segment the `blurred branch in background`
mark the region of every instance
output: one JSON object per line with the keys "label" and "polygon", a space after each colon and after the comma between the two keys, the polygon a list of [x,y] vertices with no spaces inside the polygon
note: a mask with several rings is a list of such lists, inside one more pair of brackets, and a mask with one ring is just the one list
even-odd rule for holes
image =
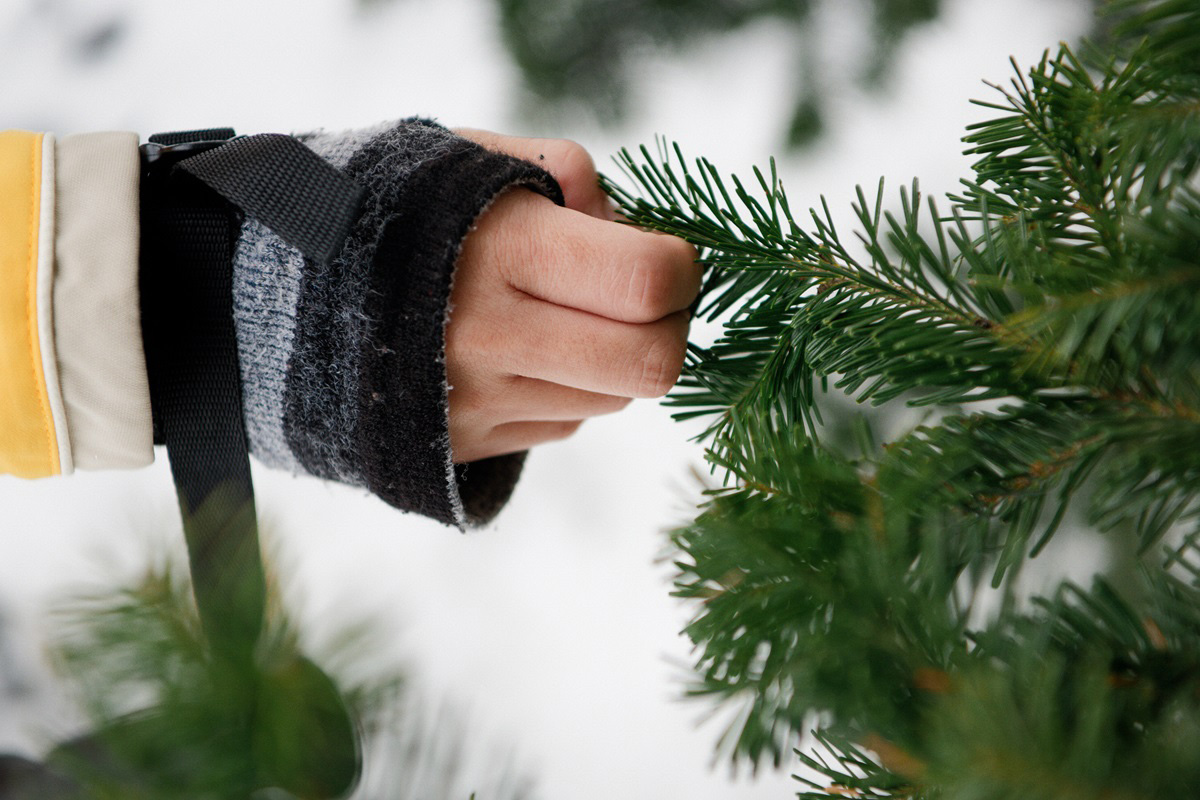
{"label": "blurred branch in background", "polygon": [[[886,88],[888,72],[910,30],[938,18],[954,0],[860,0],[856,3],[824,3],[819,0],[497,0],[502,38],[524,81],[523,111],[536,114],[579,114],[609,126],[620,122],[631,112],[639,74],[651,56],[664,52],[680,55],[701,41],[730,34],[759,22],[784,27],[793,39],[796,69],[791,96],[781,101],[792,105],[784,141],[793,148],[810,143],[822,133],[830,89],[825,78],[833,71],[820,59],[819,37],[824,35],[814,19],[824,6],[861,13],[844,19],[864,19],[869,31],[856,74],[847,77],[863,86],[879,90]],[[401,0],[355,0],[361,7],[375,7]]]}
{"label": "blurred branch in background", "polygon": [[[583,107],[601,123],[619,122],[629,109],[631,91],[646,57],[658,51],[681,51],[705,38],[724,35],[763,20],[786,28],[794,39],[799,74],[795,76],[793,96],[782,100],[792,105],[786,137],[789,146],[800,146],[816,138],[822,130],[824,96],[817,58],[813,16],[821,4],[810,0],[557,0],[498,0],[505,43],[524,78],[530,101]],[[879,85],[904,33],[913,26],[934,19],[941,10],[942,0],[868,0],[874,46],[859,77],[864,83]]]}
{"label": "blurred branch in background", "polygon": [[[880,91],[889,88],[889,74],[911,31],[948,14],[956,0],[661,0],[495,0],[500,38],[521,75],[523,86],[516,101],[523,116],[579,116],[609,127],[624,121],[637,110],[640,88],[653,57],[665,55],[685,57],[699,45],[720,40],[756,24],[764,24],[787,31],[794,74],[787,83],[791,88],[779,102],[790,107],[786,131],[780,131],[780,139],[793,149],[814,141],[824,130],[830,99],[849,83]],[[136,5],[122,0],[37,0],[16,16],[14,30],[52,31],[55,42],[77,63],[98,63],[122,51],[136,17]],[[837,64],[831,62],[827,38],[844,33],[852,34],[854,52],[837,54]],[[366,13],[407,0],[343,0]]]}

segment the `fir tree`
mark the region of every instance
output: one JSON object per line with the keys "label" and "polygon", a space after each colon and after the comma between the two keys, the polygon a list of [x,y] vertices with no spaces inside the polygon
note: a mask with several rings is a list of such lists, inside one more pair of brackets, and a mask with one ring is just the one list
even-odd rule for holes
{"label": "fir tree", "polygon": [[[773,166],[750,182],[723,179],[708,161],[687,162],[678,147],[620,157],[635,190],[606,182],[632,223],[684,237],[699,247],[708,274],[697,312],[724,320],[722,336],[710,347],[692,346],[680,387],[670,401],[680,418],[705,417],[708,460],[727,478],[692,523],[673,532],[679,596],[695,601],[697,612],[686,630],[698,650],[693,693],[740,709],[722,744],[733,759],[780,761],[811,727],[815,745],[797,756],[825,778],[805,783],[801,797],[1021,799],[1200,797],[1200,158],[1200,0],[1123,0],[1108,7],[1113,32],[1102,42],[1050,53],[982,104],[993,115],[965,135],[975,175],[940,207],[913,188],[900,192],[897,212],[859,190],[854,236],[843,235],[825,204],[804,224],[794,215]],[[1029,596],[1019,579],[1066,522],[1096,543],[1123,554],[1086,587],[1063,581],[1051,592]],[[865,421],[848,448],[825,419],[838,393],[879,406],[925,408],[925,422],[878,447]]]}

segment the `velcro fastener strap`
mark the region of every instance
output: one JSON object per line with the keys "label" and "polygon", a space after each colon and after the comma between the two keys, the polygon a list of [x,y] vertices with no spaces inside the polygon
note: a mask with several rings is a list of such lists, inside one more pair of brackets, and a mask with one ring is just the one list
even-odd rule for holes
{"label": "velcro fastener strap", "polygon": [[261,134],[241,138],[186,159],[176,167],[196,177],[249,215],[255,217],[285,241],[314,261],[326,264],[337,255],[358,214],[366,193],[364,189],[293,137],[281,134]]}

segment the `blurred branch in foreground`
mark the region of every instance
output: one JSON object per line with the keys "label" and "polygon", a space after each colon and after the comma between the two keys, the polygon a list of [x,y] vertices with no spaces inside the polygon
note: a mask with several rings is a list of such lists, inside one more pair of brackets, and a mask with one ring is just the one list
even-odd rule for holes
{"label": "blurred branch in foreground", "polygon": [[475,789],[486,800],[530,800],[532,784],[513,770],[503,751],[479,752],[486,746],[453,711],[430,706],[399,670],[380,667],[379,638],[368,624],[347,622],[318,659],[335,675],[357,677],[332,680],[303,653],[302,637],[271,594],[266,628],[251,664],[215,660],[202,632],[189,582],[170,566],[149,569],[133,587],[74,600],[57,613],[56,659],[91,724],[86,734],[55,747],[40,764],[10,757],[0,757],[0,798],[7,800],[155,800],[258,797],[273,800],[352,797],[364,800],[465,800]]}

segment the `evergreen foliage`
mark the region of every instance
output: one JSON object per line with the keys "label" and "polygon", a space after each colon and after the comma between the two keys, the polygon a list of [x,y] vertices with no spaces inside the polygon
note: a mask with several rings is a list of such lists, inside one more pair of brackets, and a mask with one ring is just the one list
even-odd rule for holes
{"label": "evergreen foliage", "polygon": [[[793,41],[798,76],[786,130],[780,134],[790,148],[809,144],[822,134],[828,90],[824,88],[833,74],[819,58],[819,37],[823,35],[814,22],[822,3],[811,0],[504,0],[497,0],[504,43],[522,74],[530,106],[536,108],[568,106],[605,124],[622,119],[647,53],[659,50],[682,50],[702,39],[721,36],[757,23],[785,30]],[[866,14],[870,44],[861,56],[862,68],[853,78],[866,87],[881,87],[907,33],[943,14],[944,0],[868,0],[860,5]],[[358,0],[370,4],[381,0]]]}
{"label": "evergreen foliage", "polygon": [[[820,4],[805,0],[563,0],[497,0],[505,45],[522,73],[528,93],[539,105],[576,101],[579,110],[605,123],[621,119],[628,104],[629,88],[636,76],[636,64],[653,48],[679,49],[703,37],[726,33],[765,20],[786,28],[795,38],[803,67],[786,134],[789,145],[807,144],[821,132],[823,99],[816,55],[816,36],[812,26],[813,11]],[[861,79],[868,84],[880,83],[904,35],[911,28],[939,16],[942,0],[870,0],[868,5],[873,46]]]}
{"label": "evergreen foliage", "polygon": [[[790,147],[800,147],[815,141],[823,131],[830,70],[820,61],[818,29],[813,21],[822,4],[813,0],[495,0],[503,41],[523,79],[526,113],[568,109],[605,125],[623,120],[630,104],[631,87],[636,85],[648,53],[684,50],[702,40],[716,38],[763,22],[786,31],[793,41],[798,76],[787,125],[780,138]],[[868,0],[860,5],[868,20],[869,44],[862,56],[862,69],[852,78],[867,87],[881,87],[908,31],[941,16],[945,0]],[[355,0],[359,6],[369,9],[395,0]]]}
{"label": "evergreen foliage", "polygon": [[[348,623],[320,648],[320,661],[337,677],[336,683],[304,655],[303,636],[285,612],[278,595],[271,591],[266,626],[252,663],[220,662],[203,635],[189,581],[169,566],[150,568],[134,586],[78,599],[59,610],[54,650],[59,667],[75,688],[90,725],[87,735],[58,744],[47,756],[38,781],[28,786],[0,784],[3,797],[67,800],[225,800],[348,797],[370,800],[465,800],[470,794],[480,766],[489,772],[480,800],[525,800],[533,796],[530,782],[502,759],[470,751],[480,743],[466,735],[466,722],[453,710],[429,707],[398,668],[380,669],[375,652],[382,638],[368,622]],[[346,781],[346,764],[362,761],[362,775]]]}
{"label": "evergreen foliage", "polygon": [[[1107,9],[1112,30],[1103,43],[1059,48],[981,103],[992,115],[966,132],[975,175],[940,208],[914,185],[886,212],[882,185],[873,199],[859,191],[854,236],[841,234],[824,202],[804,226],[793,212],[774,168],[726,181],[706,159],[688,163],[678,146],[620,156],[634,190],[605,181],[632,223],[684,237],[699,247],[708,273],[697,312],[725,323],[712,347],[692,346],[673,404],[679,418],[705,417],[709,459],[727,478],[693,523],[674,531],[678,595],[697,604],[686,631],[698,648],[694,694],[739,708],[721,747],[735,759],[780,761],[812,726],[815,746],[798,757],[825,779],[805,782],[801,797],[962,798],[971,800],[1196,797],[1200,793],[1200,200],[1200,0],[1120,0]],[[1033,596],[1022,581],[1031,562],[1064,527],[1117,555],[1088,587],[1067,582]],[[855,424],[854,448],[839,441],[828,413],[838,392],[886,408],[925,407],[925,422],[879,446],[864,418]]]}

